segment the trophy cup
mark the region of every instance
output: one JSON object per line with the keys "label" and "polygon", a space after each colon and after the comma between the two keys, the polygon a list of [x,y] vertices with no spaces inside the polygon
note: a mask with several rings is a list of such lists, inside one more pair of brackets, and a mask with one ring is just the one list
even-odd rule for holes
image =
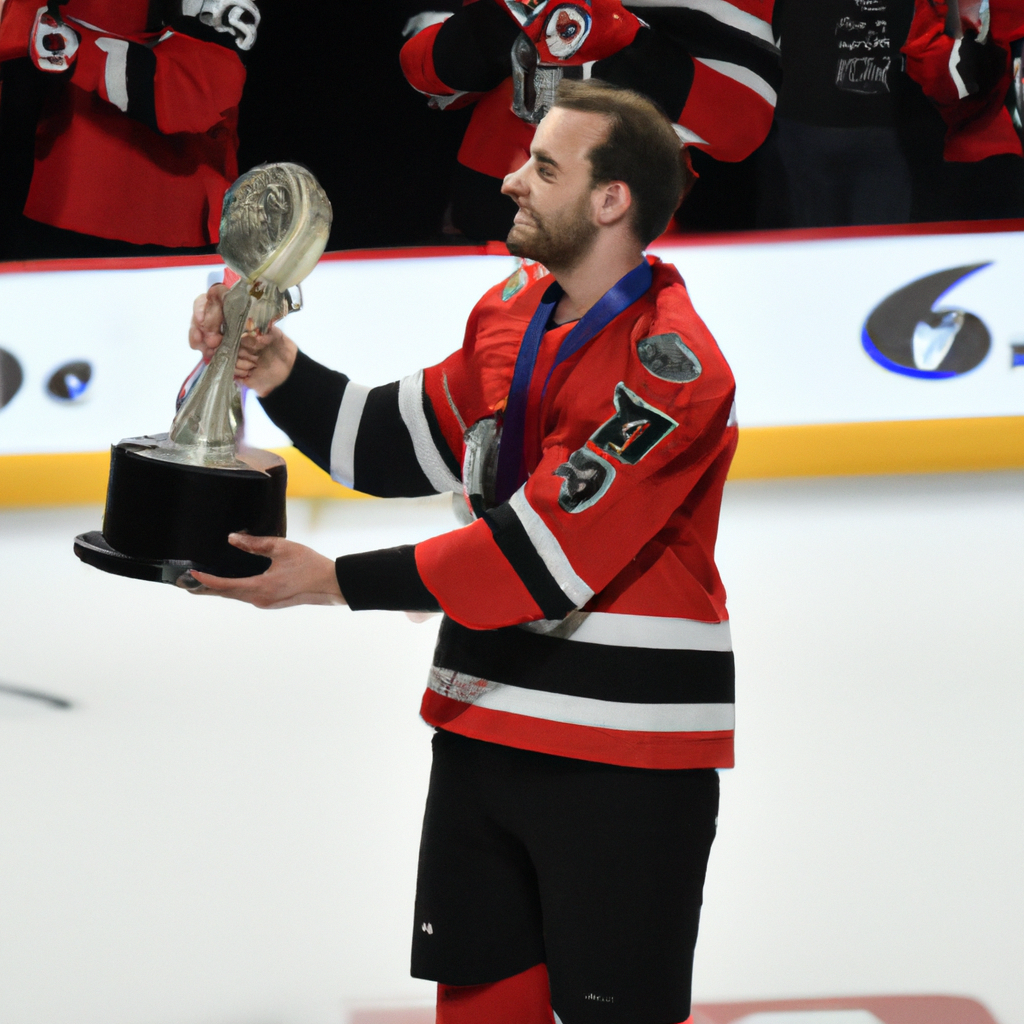
{"label": "trophy cup", "polygon": [[257,575],[269,568],[270,559],[238,550],[227,542],[228,533],[241,532],[265,536],[286,536],[286,464],[272,452],[244,446],[242,393],[233,375],[241,340],[249,319],[263,333],[271,322],[300,307],[287,293],[310,273],[326,247],[331,223],[331,206],[313,174],[298,165],[283,163],[259,166],[240,177],[225,194],[217,252],[240,278],[224,296],[224,340],[181,401],[168,434],[126,438],[112,447],[103,529],[76,536],[74,550],[81,561],[113,574],[173,584],[192,568],[229,578]]}

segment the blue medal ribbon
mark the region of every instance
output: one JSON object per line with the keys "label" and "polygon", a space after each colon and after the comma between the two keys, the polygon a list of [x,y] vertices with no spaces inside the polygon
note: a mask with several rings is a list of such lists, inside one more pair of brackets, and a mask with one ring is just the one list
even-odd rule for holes
{"label": "blue medal ribbon", "polygon": [[[528,477],[523,462],[525,415],[529,391],[541,343],[557,304],[565,291],[555,281],[547,289],[525,332],[518,354],[504,416],[496,472],[495,495],[499,503],[507,501]],[[646,259],[624,276],[595,303],[564,338],[544,385],[543,397],[555,368],[578,351],[622,312],[648,291],[654,278],[651,267]]]}

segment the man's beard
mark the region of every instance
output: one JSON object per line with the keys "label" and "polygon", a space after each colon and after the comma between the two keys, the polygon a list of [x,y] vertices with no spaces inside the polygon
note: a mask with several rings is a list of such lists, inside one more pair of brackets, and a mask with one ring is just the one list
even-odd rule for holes
{"label": "man's beard", "polygon": [[514,224],[508,235],[506,243],[510,253],[515,256],[534,260],[554,272],[570,270],[589,252],[599,227],[589,218],[590,196],[585,194],[574,210],[559,213],[552,218],[541,219],[535,214],[529,213],[533,223],[526,225]]}

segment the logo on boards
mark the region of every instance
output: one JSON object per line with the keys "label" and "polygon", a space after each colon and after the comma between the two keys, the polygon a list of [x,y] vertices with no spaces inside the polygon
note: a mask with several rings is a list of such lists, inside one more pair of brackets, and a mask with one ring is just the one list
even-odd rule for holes
{"label": "logo on boards", "polygon": [[916,280],[894,292],[877,305],[867,318],[862,333],[862,345],[871,358],[890,371],[909,376],[928,379],[946,379],[964,374],[976,368],[988,355],[991,345],[991,335],[983,321],[973,313],[953,306],[939,306],[939,302],[960,282],[992,264],[988,262],[946,269]]}

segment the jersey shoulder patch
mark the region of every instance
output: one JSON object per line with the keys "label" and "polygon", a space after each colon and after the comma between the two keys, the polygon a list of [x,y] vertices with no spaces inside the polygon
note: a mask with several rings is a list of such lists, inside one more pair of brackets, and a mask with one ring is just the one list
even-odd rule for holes
{"label": "jersey shoulder patch", "polygon": [[662,380],[675,383],[688,383],[697,379],[701,374],[703,369],[698,358],[676,332],[658,334],[640,339],[637,343],[637,355],[642,365],[654,376]]}
{"label": "jersey shoulder patch", "polygon": [[533,260],[525,258],[521,258],[513,272],[507,279],[504,284],[501,297],[503,302],[507,302],[526,287],[549,275],[547,268]]}

